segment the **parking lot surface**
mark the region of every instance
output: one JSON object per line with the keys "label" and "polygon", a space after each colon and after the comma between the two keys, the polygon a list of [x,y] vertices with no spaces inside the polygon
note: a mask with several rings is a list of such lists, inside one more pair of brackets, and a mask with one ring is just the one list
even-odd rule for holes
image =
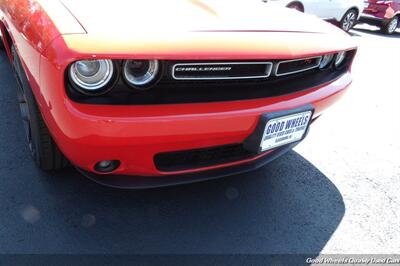
{"label": "parking lot surface", "polygon": [[359,44],[359,52],[353,67],[354,83],[345,97],[314,124],[306,140],[293,151],[257,171],[215,181],[169,188],[138,191],[117,190],[100,186],[79,175],[73,168],[57,173],[44,173],[37,169],[31,159],[26,145],[15,94],[15,82],[4,52],[0,54],[0,253],[130,253],[134,254],[153,253],[209,253],[218,254],[249,253],[255,254],[290,253],[398,253],[400,249],[400,124],[400,48],[400,33],[385,37],[374,28],[361,25],[351,32]]}

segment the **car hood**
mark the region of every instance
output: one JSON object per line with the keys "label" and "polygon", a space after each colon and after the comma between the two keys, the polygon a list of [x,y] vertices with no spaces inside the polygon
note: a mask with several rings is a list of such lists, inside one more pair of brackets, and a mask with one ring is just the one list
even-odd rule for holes
{"label": "car hood", "polygon": [[154,34],[169,32],[208,31],[269,31],[325,33],[332,31],[332,27],[314,17],[306,15],[284,8],[270,6],[257,0],[115,0],[111,1],[79,0],[61,0],[89,34],[107,34],[107,36],[124,34],[128,34],[135,38],[135,33],[140,34],[145,33]]}
{"label": "car hood", "polygon": [[85,30],[87,34],[66,34],[53,45],[55,51],[64,44],[73,60],[89,57],[102,57],[148,59],[213,59],[217,60],[228,59],[242,60],[265,58],[294,58],[300,56],[309,56],[356,47],[347,33],[315,17],[306,15],[296,11],[277,7],[271,7],[257,0],[117,0],[110,1],[80,0],[62,0],[64,4],[80,23]]}

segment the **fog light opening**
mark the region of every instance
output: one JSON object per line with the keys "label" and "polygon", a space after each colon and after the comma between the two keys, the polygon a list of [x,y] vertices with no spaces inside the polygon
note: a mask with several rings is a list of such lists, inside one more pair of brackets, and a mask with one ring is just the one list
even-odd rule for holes
{"label": "fog light opening", "polygon": [[95,171],[102,173],[109,173],[115,171],[120,165],[120,161],[118,160],[105,160],[97,163],[96,162],[95,168],[94,166]]}

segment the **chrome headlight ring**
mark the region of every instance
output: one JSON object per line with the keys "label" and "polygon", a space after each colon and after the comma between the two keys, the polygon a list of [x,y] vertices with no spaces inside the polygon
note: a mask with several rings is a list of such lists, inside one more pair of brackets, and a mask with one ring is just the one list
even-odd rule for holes
{"label": "chrome headlight ring", "polygon": [[70,67],[68,72],[69,78],[75,89],[84,94],[89,95],[97,95],[106,93],[111,87],[107,85],[109,85],[115,73],[115,69],[113,61],[108,59],[104,59],[100,60],[82,60],[74,62]]}

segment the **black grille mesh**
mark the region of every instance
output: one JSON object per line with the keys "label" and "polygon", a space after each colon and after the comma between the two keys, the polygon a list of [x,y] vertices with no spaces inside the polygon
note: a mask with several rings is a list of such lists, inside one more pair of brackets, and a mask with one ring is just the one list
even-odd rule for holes
{"label": "black grille mesh", "polygon": [[258,155],[246,150],[242,144],[234,144],[230,145],[207,148],[194,150],[162,153],[156,155],[154,159],[157,170],[168,172],[175,171],[179,171],[199,168],[223,164],[247,159]]}

